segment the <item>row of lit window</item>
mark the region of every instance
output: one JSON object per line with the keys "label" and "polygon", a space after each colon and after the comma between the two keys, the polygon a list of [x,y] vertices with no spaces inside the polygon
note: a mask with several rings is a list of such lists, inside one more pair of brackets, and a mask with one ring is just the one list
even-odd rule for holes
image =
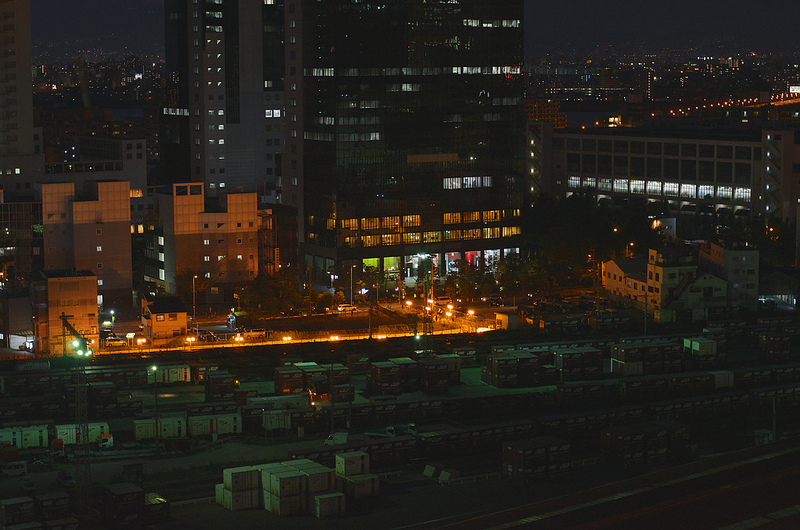
{"label": "row of lit window", "polygon": [[[443,213],[443,224],[452,224],[476,222],[495,222],[501,220],[501,210],[486,210],[488,211],[458,212]],[[400,226],[401,216],[387,216],[389,217],[360,218],[360,228],[364,230],[377,229],[382,228],[386,229],[399,228]],[[411,227],[420,226],[421,220],[420,215],[406,215],[402,217],[403,227]],[[340,228],[351,230],[359,230],[359,219],[341,219],[339,223]],[[514,209],[510,213],[511,218],[519,216],[519,210]],[[330,219],[328,223],[331,230],[334,219]]]}
{"label": "row of lit window", "polygon": [[456,189],[464,189],[488,187],[492,187],[492,176],[471,176],[467,177],[447,177],[443,178],[443,189],[449,190]]}
{"label": "row of lit window", "polygon": [[[483,74],[506,75],[518,75],[522,72],[520,66],[503,65],[505,66],[456,66],[441,68],[413,68],[409,67],[397,68],[352,68],[343,70],[340,75],[344,77],[366,77],[406,75],[423,76],[429,75],[436,76],[449,73],[454,74]],[[319,74],[314,74],[315,68],[311,74],[319,76]]]}
{"label": "row of lit window", "polygon": [[466,27],[500,28],[517,28],[521,25],[519,19],[491,20],[486,20],[482,21],[477,19],[463,19],[462,24]]}
{"label": "row of lit window", "polygon": [[462,229],[395,234],[367,235],[360,237],[345,237],[345,246],[353,247],[360,246],[365,247],[425,243],[434,243],[444,241],[456,241],[478,239],[492,239],[502,237],[509,237],[521,234],[521,227],[517,226],[510,227],[499,227],[468,229]]}
{"label": "row of lit window", "polygon": [[594,188],[598,190],[619,193],[644,194],[691,198],[716,198],[749,201],[751,197],[751,189],[746,187],[699,185],[684,183],[638,180],[585,178],[581,182],[581,177],[570,176],[568,180],[568,187],[573,189],[580,188]]}
{"label": "row of lit window", "polygon": [[[203,262],[207,262],[211,261],[211,256],[207,255],[203,257]],[[221,261],[225,259],[225,255],[218,255],[217,257],[217,261]],[[238,260],[242,260],[243,259],[243,255],[237,255],[236,259]],[[254,259],[254,255],[251,254],[249,258],[250,260]]]}

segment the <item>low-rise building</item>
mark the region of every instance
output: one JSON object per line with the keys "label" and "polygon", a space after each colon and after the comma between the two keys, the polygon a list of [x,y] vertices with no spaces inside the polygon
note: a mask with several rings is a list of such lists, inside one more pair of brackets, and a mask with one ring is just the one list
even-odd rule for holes
{"label": "low-rise building", "polygon": [[97,278],[91,271],[57,271],[50,270],[42,272],[43,278],[32,283],[31,299],[33,304],[34,350],[35,354],[68,355],[74,354],[72,344],[75,337],[71,327],[84,338],[89,346],[96,348],[99,339],[98,331]]}
{"label": "low-rise building", "polygon": [[187,311],[180,299],[172,296],[165,297],[154,297],[150,300],[143,296],[141,301],[143,334],[153,346],[165,345],[176,338],[187,335]]}

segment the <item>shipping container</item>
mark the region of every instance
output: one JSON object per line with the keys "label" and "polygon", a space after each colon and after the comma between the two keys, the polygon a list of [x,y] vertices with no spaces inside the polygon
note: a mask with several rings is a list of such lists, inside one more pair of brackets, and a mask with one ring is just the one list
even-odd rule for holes
{"label": "shipping container", "polygon": [[[62,439],[64,444],[67,445],[79,443],[76,424],[55,425],[55,438]],[[105,422],[88,423],[88,443],[98,443],[101,434],[109,434],[109,425]]]}
{"label": "shipping container", "polygon": [[252,466],[244,466],[240,467],[223,469],[223,484],[224,488],[234,492],[242,490],[256,489],[260,488],[260,482],[261,474],[259,470]]}
{"label": "shipping container", "polygon": [[189,436],[198,436],[241,433],[241,412],[229,413],[206,415],[189,416],[187,421]]}
{"label": "shipping container", "polygon": [[380,476],[373,474],[358,474],[344,477],[344,488],[347,496],[356,499],[361,498],[378,496],[380,493]]}
{"label": "shipping container", "polygon": [[236,491],[231,491],[222,487],[222,506],[229,510],[236,511],[260,508],[262,504],[262,490],[258,489],[252,489]]}
{"label": "shipping container", "polygon": [[[159,430],[159,439],[184,438],[187,436],[187,424],[186,419],[182,416],[173,416],[165,415],[158,418]],[[156,418],[147,418],[145,419],[133,419],[135,440],[156,439]]]}
{"label": "shipping container", "polygon": [[345,497],[343,493],[327,493],[314,496],[314,507],[313,514],[319,518],[341,515],[345,515]]}
{"label": "shipping container", "polygon": [[370,454],[361,451],[338,454],[335,457],[335,465],[336,475],[345,477],[352,475],[369,474],[370,470]]}

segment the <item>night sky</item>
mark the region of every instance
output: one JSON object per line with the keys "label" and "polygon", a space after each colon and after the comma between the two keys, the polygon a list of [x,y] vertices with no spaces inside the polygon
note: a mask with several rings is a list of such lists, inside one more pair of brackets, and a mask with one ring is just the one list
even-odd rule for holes
{"label": "night sky", "polygon": [[[703,48],[723,38],[733,49],[763,51],[800,51],[797,23],[800,18],[800,0],[526,0],[526,52],[530,55],[541,55],[558,49],[573,48],[583,52],[604,44],[631,46],[643,43],[647,51],[657,51],[664,47],[683,48],[693,46]],[[163,0],[81,0],[77,2],[66,2],[62,0],[31,0],[35,60],[44,55],[70,57],[75,50],[91,48],[120,53],[163,54]]]}

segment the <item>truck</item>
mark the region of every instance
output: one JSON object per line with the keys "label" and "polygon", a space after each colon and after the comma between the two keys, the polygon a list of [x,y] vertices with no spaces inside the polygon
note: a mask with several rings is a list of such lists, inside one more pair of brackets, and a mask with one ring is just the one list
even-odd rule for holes
{"label": "truck", "polygon": [[337,433],[332,433],[324,440],[323,445],[326,446],[330,446],[346,444],[348,440],[348,433],[344,432]]}
{"label": "truck", "polygon": [[101,450],[113,449],[114,445],[114,440],[112,434],[101,434],[98,443]]}
{"label": "truck", "polygon": [[373,427],[365,429],[365,435],[375,438],[379,438],[383,437],[387,438],[396,436],[395,427],[392,425],[382,427]]}
{"label": "truck", "polygon": [[393,425],[396,435],[407,435],[416,436],[417,432],[416,424],[412,422],[413,423],[401,424],[397,424]]}

